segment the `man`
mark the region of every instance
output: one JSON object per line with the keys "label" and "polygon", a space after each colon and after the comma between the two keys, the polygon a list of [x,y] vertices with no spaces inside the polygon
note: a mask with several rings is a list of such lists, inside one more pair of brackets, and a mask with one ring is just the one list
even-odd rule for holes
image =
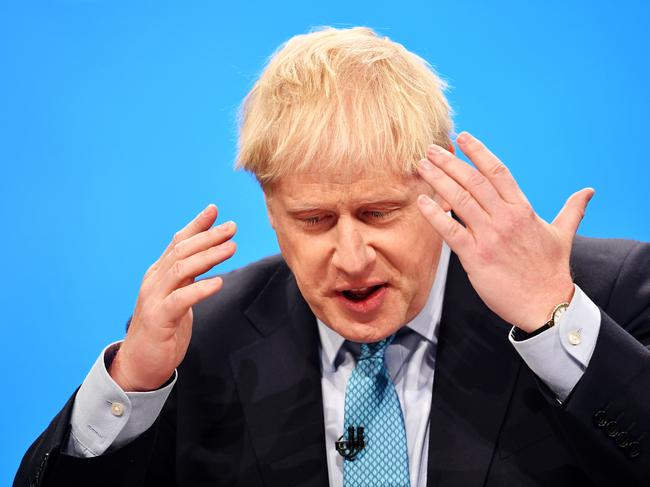
{"label": "man", "polygon": [[504,164],[473,136],[463,132],[455,142],[474,164],[474,168],[453,156],[449,110],[438,78],[419,57],[367,29],[328,29],[293,38],[276,53],[243,104],[238,163],[259,179],[282,253],[222,277],[194,280],[235,253],[233,222],[211,228],[218,214],[211,204],[180,232],[145,276],[125,341],[108,346],[77,393],[25,455],[14,485],[388,485],[437,486],[648,485],[650,465],[646,435],[650,428],[650,352],[650,246],[638,242],[594,240],[574,237],[593,190],[586,189],[573,194],[551,225],[535,214]]}

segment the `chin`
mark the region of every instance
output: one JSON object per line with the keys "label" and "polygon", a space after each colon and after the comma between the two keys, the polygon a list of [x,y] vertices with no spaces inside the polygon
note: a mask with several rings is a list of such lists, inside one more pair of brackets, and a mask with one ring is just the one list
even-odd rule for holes
{"label": "chin", "polygon": [[332,328],[347,340],[360,343],[371,343],[380,341],[394,333],[402,327],[400,326],[390,326],[384,323],[378,323],[376,324],[370,323],[347,322],[343,327]]}

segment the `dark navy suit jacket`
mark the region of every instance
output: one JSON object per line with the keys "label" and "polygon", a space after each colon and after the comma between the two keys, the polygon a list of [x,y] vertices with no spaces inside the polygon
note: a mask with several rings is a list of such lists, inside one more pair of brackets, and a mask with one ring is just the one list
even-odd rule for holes
{"label": "dark navy suit jacket", "polygon": [[[511,327],[488,309],[474,291],[456,255],[451,256],[445,293],[432,396],[428,474],[428,486],[610,486],[650,485],[650,245],[631,241],[576,238],[572,255],[573,279],[601,309],[600,332],[590,365],[568,399],[561,406],[523,362],[506,338]],[[73,397],[26,453],[13,485],[118,486],[327,486],[328,478],[325,439],[320,379],[318,334],[315,319],[298,290],[295,279],[279,255],[226,275],[222,292],[196,306],[193,337],[176,384],[158,420],[145,434],[119,450],[91,459],[72,458],[59,452],[69,433],[69,421]]]}

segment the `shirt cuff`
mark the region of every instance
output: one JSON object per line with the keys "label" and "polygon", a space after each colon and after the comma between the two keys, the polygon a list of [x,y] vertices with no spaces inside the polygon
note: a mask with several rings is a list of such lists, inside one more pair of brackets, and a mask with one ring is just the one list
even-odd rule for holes
{"label": "shirt cuff", "polygon": [[596,345],[600,327],[600,312],[598,308],[580,288],[574,284],[575,292],[570,304],[565,313],[560,316],[559,323],[545,331],[528,339],[516,342],[513,337],[514,327],[509,336],[510,342],[528,366],[553,392],[560,404],[566,399],[580,379],[588,365]]}
{"label": "shirt cuff", "polygon": [[149,429],[158,416],[177,379],[177,374],[175,370],[173,379],[160,389],[148,392],[124,392],[113,380],[107,370],[122,342],[116,342],[105,348],[86,377],[75,398],[71,418],[71,434],[66,450],[67,454],[78,457],[94,457],[102,454],[110,448],[118,448],[130,442]]}

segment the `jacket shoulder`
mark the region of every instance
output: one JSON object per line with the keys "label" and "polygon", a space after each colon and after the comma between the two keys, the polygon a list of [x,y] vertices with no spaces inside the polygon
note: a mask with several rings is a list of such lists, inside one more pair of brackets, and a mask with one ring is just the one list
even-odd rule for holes
{"label": "jacket shoulder", "polygon": [[219,343],[220,350],[226,342],[236,348],[260,337],[259,335],[246,316],[245,312],[264,290],[271,286],[279,288],[273,290],[278,302],[283,300],[284,289],[276,284],[286,281],[292,274],[281,255],[277,254],[252,263],[222,275],[223,285],[220,291],[202,301],[193,307],[194,318],[192,342],[202,348],[207,344]]}
{"label": "jacket shoulder", "polygon": [[580,236],[576,236],[572,250],[571,259],[571,269],[574,281],[600,308],[607,310],[613,307],[618,308],[621,300],[627,302],[629,298],[639,298],[633,301],[641,300],[639,293],[647,295],[650,291],[650,244],[633,240],[620,239],[589,238]]}
{"label": "jacket shoulder", "polygon": [[216,308],[230,308],[241,309],[247,307],[265,287],[274,275],[281,273],[291,273],[280,253],[262,259],[219,276],[223,279],[223,287],[219,292],[199,303],[195,308],[198,315],[209,314]]}

